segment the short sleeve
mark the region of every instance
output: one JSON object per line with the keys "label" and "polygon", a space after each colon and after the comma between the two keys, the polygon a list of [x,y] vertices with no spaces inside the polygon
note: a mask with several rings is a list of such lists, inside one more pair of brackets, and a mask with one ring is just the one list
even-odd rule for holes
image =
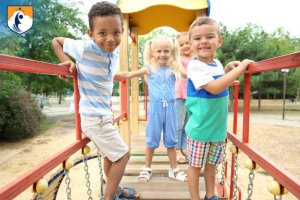
{"label": "short sleeve", "polygon": [[188,79],[190,79],[194,85],[194,86],[197,90],[201,89],[202,86],[214,80],[213,76],[210,71],[205,64],[196,60],[191,60],[191,62],[189,62],[188,67],[187,73]]}
{"label": "short sleeve", "polygon": [[77,61],[82,59],[83,52],[84,48],[84,41],[80,40],[75,40],[67,38],[64,41],[63,47],[63,51],[69,55]]}

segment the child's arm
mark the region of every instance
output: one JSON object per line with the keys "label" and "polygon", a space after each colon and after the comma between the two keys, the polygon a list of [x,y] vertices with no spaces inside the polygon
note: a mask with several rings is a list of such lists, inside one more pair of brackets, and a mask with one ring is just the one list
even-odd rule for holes
{"label": "child's arm", "polygon": [[213,94],[218,94],[230,86],[234,80],[236,80],[237,77],[245,71],[248,65],[254,61],[246,59],[244,60],[234,68],[223,76],[210,82],[202,87],[209,92]]}
{"label": "child's arm", "polygon": [[58,57],[61,62],[70,61],[71,61],[70,57],[65,53],[64,54],[63,47],[65,38],[63,37],[57,37],[52,40],[52,45],[55,53]]}
{"label": "child's arm", "polygon": [[[75,65],[68,55],[65,52],[64,54],[63,47],[65,38],[63,37],[57,37],[52,40],[52,45],[55,53],[59,59],[62,63],[60,63],[60,65],[69,66],[69,71],[72,72],[76,68]],[[66,80],[68,79],[64,76],[58,76],[62,79]]]}
{"label": "child's arm", "polygon": [[136,77],[140,77],[144,75],[146,75],[150,72],[148,72],[148,68],[146,67],[144,67],[138,70],[129,72],[127,71],[117,72],[115,76],[115,79],[121,80],[123,79],[127,79]]}

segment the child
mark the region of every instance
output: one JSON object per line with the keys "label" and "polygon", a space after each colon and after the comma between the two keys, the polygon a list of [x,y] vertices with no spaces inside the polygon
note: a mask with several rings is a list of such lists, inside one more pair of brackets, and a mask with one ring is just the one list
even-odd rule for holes
{"label": "child", "polygon": [[[188,118],[185,106],[186,97],[187,89],[187,79],[182,77],[183,78],[177,79],[176,78],[175,89],[176,96],[177,130],[177,136],[178,142],[176,147],[177,161],[180,164],[184,164],[188,162],[186,148],[187,144],[186,139],[187,141],[187,136],[184,128],[186,124]],[[178,35],[177,38],[179,44],[181,56],[181,61],[185,72],[186,72],[188,64],[192,57],[189,40],[187,32],[183,32]]]}
{"label": "child", "polygon": [[175,76],[179,76],[179,68],[181,64],[179,57],[179,48],[176,40],[166,37],[157,37],[147,42],[145,48],[144,53],[145,67],[133,72],[121,72],[117,74],[124,78],[130,78],[145,75],[147,75],[149,95],[149,103],[148,122],[146,130],[146,144],[145,167],[143,167],[137,179],[141,182],[146,182],[150,180],[152,173],[151,167],[154,150],[159,147],[162,130],[163,132],[163,138],[164,144],[167,149],[170,165],[168,176],[171,178],[182,181],[187,181],[186,174],[177,167],[176,158],[176,151],[175,147],[177,143],[176,132],[176,119],[175,96]]}
{"label": "child", "polygon": [[76,60],[76,64],[78,75],[78,82],[80,95],[79,110],[82,128],[82,132],[94,142],[100,152],[104,157],[104,170],[107,178],[104,199],[109,200],[122,198],[131,199],[139,198],[138,191],[131,187],[129,188],[118,187],[124,172],[125,168],[130,156],[128,148],[113,125],[113,116],[111,110],[110,103],[113,86],[113,81],[116,70],[116,64],[118,57],[118,52],[117,48],[121,41],[121,37],[123,30],[123,17],[120,9],[115,5],[105,1],[94,4],[88,14],[89,20],[89,27],[88,34],[91,40],[82,41],[59,37],[53,39],[52,43],[54,50],[61,62],[67,65],[71,65],[70,71],[74,70],[74,66],[67,54],[71,56]]}
{"label": "child", "polygon": [[191,60],[188,65],[187,75],[188,81],[186,107],[189,115],[189,119],[185,129],[188,135],[187,139],[189,155],[188,184],[191,199],[196,200],[200,200],[199,191],[199,179],[201,167],[204,167],[204,172],[206,192],[205,200],[217,200],[218,198],[215,194],[215,170],[221,159],[221,155],[224,150],[227,128],[228,100],[228,88],[237,77],[245,71],[248,65],[254,61],[248,60],[230,62],[223,71],[222,64],[214,57],[218,48],[222,46],[222,38],[219,26],[216,21],[208,17],[200,17],[193,22],[189,30],[189,36],[191,44],[191,48],[197,59]]}

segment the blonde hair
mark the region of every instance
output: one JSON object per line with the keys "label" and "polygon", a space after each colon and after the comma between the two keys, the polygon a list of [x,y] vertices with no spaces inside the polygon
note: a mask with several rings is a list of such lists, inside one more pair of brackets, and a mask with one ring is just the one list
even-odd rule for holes
{"label": "blonde hair", "polygon": [[171,55],[167,63],[168,66],[171,71],[175,74],[176,78],[180,75],[179,71],[180,67],[182,64],[180,60],[180,51],[178,42],[176,39],[165,36],[158,36],[146,42],[144,52],[144,64],[149,67],[150,67],[151,70],[156,71],[158,66],[158,64],[153,56],[153,51],[155,44],[158,44],[159,42],[166,41],[169,43],[171,51]]}
{"label": "blonde hair", "polygon": [[180,32],[176,37],[176,39],[178,39],[182,36],[188,36],[188,32]]}

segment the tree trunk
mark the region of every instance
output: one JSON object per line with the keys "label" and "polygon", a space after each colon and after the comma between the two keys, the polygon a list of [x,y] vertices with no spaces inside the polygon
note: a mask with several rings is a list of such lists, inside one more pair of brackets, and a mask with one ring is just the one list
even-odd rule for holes
{"label": "tree trunk", "polygon": [[262,110],[261,109],[261,93],[259,90],[258,95],[258,111]]}
{"label": "tree trunk", "polygon": [[59,94],[59,100],[58,104],[61,104],[62,102],[62,94]]}

